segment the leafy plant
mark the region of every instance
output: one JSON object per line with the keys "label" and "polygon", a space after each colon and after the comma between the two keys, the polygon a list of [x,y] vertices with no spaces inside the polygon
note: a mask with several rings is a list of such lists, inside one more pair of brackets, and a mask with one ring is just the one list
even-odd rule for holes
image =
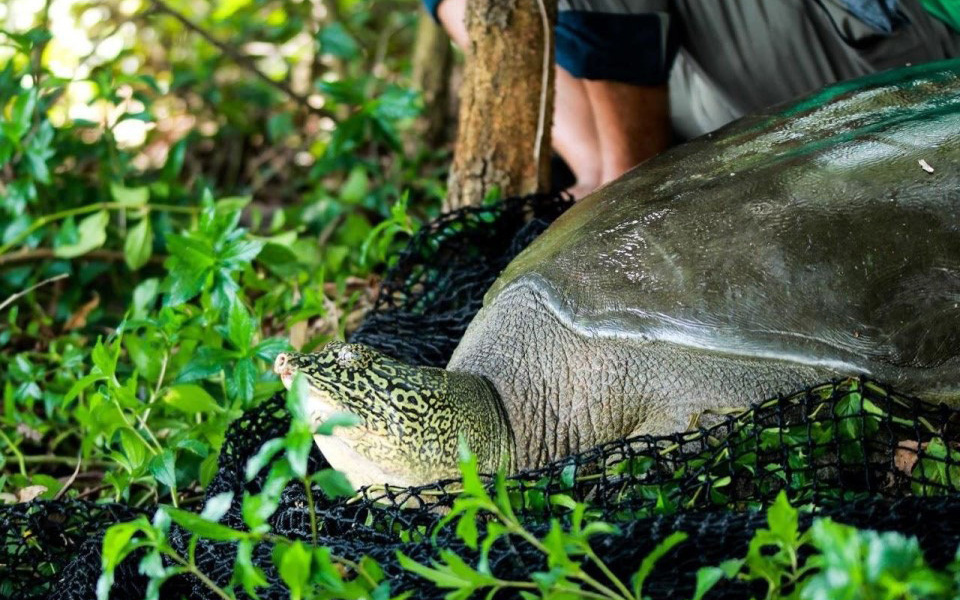
{"label": "leafy plant", "polygon": [[791,506],[782,492],[767,512],[768,528],[756,530],[745,559],[727,561],[720,566],[702,568],[697,575],[697,591],[693,600],[710,599],[709,591],[723,579],[735,579],[765,583],[767,600],[795,599],[810,600],[832,600],[840,598],[851,600],[902,600],[925,599],[931,600],[955,598],[960,591],[960,583],[953,574],[960,572],[960,553],[946,572],[933,569],[926,563],[916,538],[909,538],[894,532],[880,533],[837,523],[828,518],[817,518],[806,532],[800,532],[798,511]]}
{"label": "leafy plant", "polygon": [[[539,538],[523,524],[514,511],[505,480],[500,474],[494,484],[494,497],[489,494],[477,471],[476,457],[462,451],[463,491],[437,530],[456,520],[456,533],[471,550],[479,550],[479,560],[474,567],[450,549],[439,549],[439,560],[430,565],[418,563],[402,553],[397,555],[403,567],[420,575],[440,588],[450,590],[446,596],[447,600],[464,600],[484,590],[488,599],[503,589],[515,590],[524,598],[552,598],[643,599],[643,585],[656,562],[687,537],[684,533],[675,533],[663,540],[651,554],[644,560],[628,585],[613,573],[591,547],[589,538],[598,535],[615,533],[616,527],[601,521],[584,519],[588,506],[561,495],[552,496],[551,502],[568,508],[569,527],[564,527],[559,519],[552,519],[546,534]],[[529,581],[503,580],[491,572],[490,553],[497,541],[513,536],[535,549],[545,557],[547,570],[532,573]],[[603,574],[599,579],[588,572],[587,564]],[[482,522],[485,528],[482,539],[478,522]]]}
{"label": "leafy plant", "polygon": [[[401,139],[421,108],[420,97],[405,85],[416,2],[327,2],[328,14],[311,13],[311,4],[288,0],[192,5],[163,1],[75,0],[72,12],[63,13],[37,2],[32,25],[24,14],[0,33],[0,284],[0,395],[0,494],[8,501],[21,498],[20,491],[43,489],[41,496],[109,497],[141,505],[166,496],[175,504],[196,494],[212,478],[226,425],[243,411],[282,388],[267,366],[291,342],[308,350],[342,334],[369,303],[376,273],[406,235],[439,209],[438,153]],[[276,62],[249,53],[249,46],[269,49]],[[77,464],[80,478],[61,488]]]}
{"label": "leafy plant", "polygon": [[[335,427],[347,427],[356,421],[349,415],[335,415],[320,425],[313,422],[303,377],[298,374],[287,397],[287,406],[292,416],[291,426],[285,437],[268,440],[246,465],[247,479],[252,479],[269,465],[261,493],[241,498],[243,529],[220,523],[234,500],[232,493],[226,492],[206,499],[203,510],[198,514],[171,506],[161,506],[151,521],[143,517],[131,522],[113,525],[107,530],[103,544],[102,573],[98,582],[98,599],[107,599],[117,570],[124,560],[138,560],[138,568],[149,580],[147,598],[158,598],[162,584],[175,576],[192,576],[217,596],[226,599],[235,597],[234,586],[239,586],[254,598],[258,588],[268,584],[265,574],[252,560],[255,546],[266,543],[272,545],[272,565],[293,599],[358,599],[385,600],[389,597],[389,587],[378,564],[367,558],[357,562],[332,554],[329,549],[317,545],[316,511],[313,502],[313,486],[330,498],[353,494],[353,488],[341,473],[328,469],[307,473],[307,459],[316,435],[329,435]],[[311,540],[290,539],[272,532],[268,519],[279,507],[281,494],[292,480],[305,487],[311,524]],[[195,552],[200,540],[237,543],[234,577],[228,585],[213,581],[197,566]],[[172,525],[180,527],[191,536],[187,549],[177,548],[169,542]]]}

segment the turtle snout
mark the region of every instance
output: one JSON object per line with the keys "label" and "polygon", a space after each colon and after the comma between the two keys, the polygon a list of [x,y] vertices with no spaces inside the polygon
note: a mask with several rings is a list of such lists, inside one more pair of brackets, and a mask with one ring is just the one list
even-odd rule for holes
{"label": "turtle snout", "polygon": [[294,373],[295,367],[288,353],[281,353],[276,356],[273,368],[274,372],[280,377],[284,384],[288,384]]}

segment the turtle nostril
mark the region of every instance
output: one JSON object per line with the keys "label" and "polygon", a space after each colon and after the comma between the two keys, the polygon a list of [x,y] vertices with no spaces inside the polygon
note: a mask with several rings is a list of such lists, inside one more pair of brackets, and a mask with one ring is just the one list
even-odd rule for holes
{"label": "turtle nostril", "polygon": [[277,375],[282,374],[283,369],[287,366],[288,358],[286,353],[281,353],[276,356],[274,367],[274,371]]}

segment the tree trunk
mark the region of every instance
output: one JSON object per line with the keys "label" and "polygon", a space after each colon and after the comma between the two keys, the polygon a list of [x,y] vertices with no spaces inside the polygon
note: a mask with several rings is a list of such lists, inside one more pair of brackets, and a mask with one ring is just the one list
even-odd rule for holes
{"label": "tree trunk", "polygon": [[553,27],[556,17],[556,0],[467,0],[466,21],[470,41],[461,93],[461,103],[456,150],[448,184],[447,209],[479,204],[495,189],[504,197],[545,190],[549,179],[550,130],[553,107]]}
{"label": "tree trunk", "polygon": [[422,93],[426,110],[418,120],[412,132],[411,145],[419,146],[423,144],[434,146],[444,144],[447,124],[447,110],[449,82],[453,64],[453,53],[450,38],[425,10],[421,9],[413,52],[412,79],[413,86]]}

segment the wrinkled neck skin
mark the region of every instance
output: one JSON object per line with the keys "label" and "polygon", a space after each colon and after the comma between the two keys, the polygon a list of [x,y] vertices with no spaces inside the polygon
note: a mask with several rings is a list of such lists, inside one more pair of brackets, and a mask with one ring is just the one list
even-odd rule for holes
{"label": "wrinkled neck skin", "polygon": [[417,486],[460,477],[459,454],[461,439],[477,457],[479,469],[486,474],[515,467],[515,443],[505,407],[493,384],[484,376],[435,368],[409,365],[362,345],[333,342],[312,354],[280,353],[273,368],[288,389],[298,371],[306,380],[312,417],[318,424],[338,412],[352,413],[360,419],[354,427],[335,427],[331,435],[316,436],[318,447],[332,466],[345,474],[356,488],[373,485]]}
{"label": "wrinkled neck skin", "polygon": [[392,371],[388,374],[393,380],[368,372],[365,380],[386,382],[375,395],[344,394],[335,405],[326,392],[314,390],[313,405],[315,419],[320,423],[333,412],[346,411],[361,417],[362,423],[356,427],[336,427],[332,435],[319,435],[315,438],[320,451],[334,468],[344,473],[355,488],[380,485],[411,487],[429,484],[439,480],[460,479],[459,454],[461,438],[476,456],[480,473],[491,473],[514,468],[514,440],[504,407],[492,383],[481,376],[426,367],[419,368],[401,365],[402,372]]}
{"label": "wrinkled neck skin", "polygon": [[[469,449],[476,455],[480,472],[492,474],[503,468],[509,475],[515,468],[515,440],[501,398],[491,382],[482,376],[452,371],[444,371],[446,378],[447,397],[452,405],[452,413],[458,416],[454,436],[458,446],[460,436],[465,441]],[[458,456],[456,452],[453,457],[458,465]]]}

